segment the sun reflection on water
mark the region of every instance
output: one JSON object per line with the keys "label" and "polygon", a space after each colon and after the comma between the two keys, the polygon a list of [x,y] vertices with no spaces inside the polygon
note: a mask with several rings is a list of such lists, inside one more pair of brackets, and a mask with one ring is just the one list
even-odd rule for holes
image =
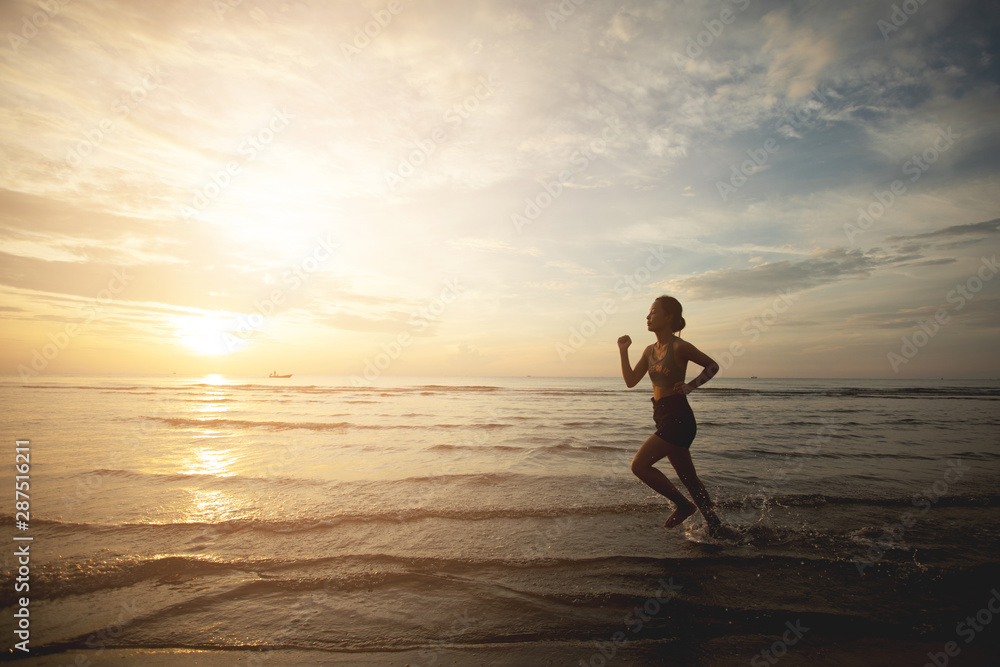
{"label": "sun reflection on water", "polygon": [[191,468],[185,470],[181,470],[179,474],[193,474],[211,475],[219,477],[226,477],[235,475],[230,469],[235,460],[235,456],[231,454],[231,450],[216,450],[204,447],[193,452],[190,461]]}
{"label": "sun reflection on water", "polygon": [[[203,377],[196,396],[188,408],[189,416],[205,423],[205,428],[192,428],[195,444],[184,455],[183,460],[178,466],[178,473],[184,475],[202,475],[217,478],[236,476],[235,468],[239,458],[235,449],[220,448],[221,440],[231,435],[224,426],[220,431],[218,422],[224,422],[232,408],[223,402],[230,399],[231,390],[228,386],[232,382],[219,374],[210,374]],[[188,489],[183,521],[214,524],[237,517],[244,510],[243,503],[237,503],[230,492],[222,490]]]}
{"label": "sun reflection on water", "polygon": [[201,522],[215,524],[232,518],[237,515],[241,508],[237,504],[231,495],[222,491],[206,491],[198,490],[190,492],[191,500],[183,521],[188,522]]}
{"label": "sun reflection on water", "polygon": [[[229,381],[219,374],[211,374],[202,378],[202,383],[209,386],[202,388],[201,395],[192,400],[198,402],[191,408],[191,412],[196,413],[205,420],[222,417],[222,413],[228,412],[231,408],[222,402],[229,400],[229,393],[226,386]],[[215,415],[209,413],[220,413]]]}
{"label": "sun reflection on water", "polygon": [[192,412],[197,413],[211,413],[215,412],[222,413],[227,412],[230,408],[220,403],[207,402],[213,399],[206,399],[205,403],[192,408]]}

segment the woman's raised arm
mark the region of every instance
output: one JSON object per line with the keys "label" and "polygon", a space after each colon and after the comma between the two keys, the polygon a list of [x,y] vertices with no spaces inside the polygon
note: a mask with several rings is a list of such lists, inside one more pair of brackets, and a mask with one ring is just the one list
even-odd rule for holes
{"label": "woman's raised arm", "polygon": [[629,388],[635,387],[645,375],[648,370],[648,365],[647,356],[644,352],[634,369],[631,366],[628,356],[628,348],[631,343],[630,336],[626,335],[618,338],[618,344],[620,352],[622,373],[626,384]]}

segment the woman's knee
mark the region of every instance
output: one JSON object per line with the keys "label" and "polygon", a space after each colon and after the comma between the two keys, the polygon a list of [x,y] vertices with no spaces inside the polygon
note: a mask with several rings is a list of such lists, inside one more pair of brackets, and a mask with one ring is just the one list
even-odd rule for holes
{"label": "woman's knee", "polygon": [[650,469],[651,465],[646,461],[637,456],[633,458],[630,466],[632,473],[638,477],[642,477],[644,473]]}

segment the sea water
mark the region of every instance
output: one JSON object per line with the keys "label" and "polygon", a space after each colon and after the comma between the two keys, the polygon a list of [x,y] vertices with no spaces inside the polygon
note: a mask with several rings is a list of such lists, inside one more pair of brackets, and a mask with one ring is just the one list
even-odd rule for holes
{"label": "sea water", "polygon": [[[713,540],[698,515],[672,531],[660,527],[673,507],[632,475],[629,460],[654,429],[648,384],[628,391],[619,378],[384,378],[361,388],[342,377],[75,377],[0,381],[8,459],[1,484],[13,489],[14,440],[30,440],[30,521],[25,531],[16,530],[13,497],[1,511],[10,535],[30,536],[32,647],[68,651],[88,647],[290,647],[321,651],[382,651],[419,648],[430,665],[442,646],[563,641],[581,643],[566,665],[591,658],[587,642],[609,641],[616,631],[645,641],[780,632],[782,621],[805,616],[831,632],[857,636],[947,636],[953,618],[990,596],[1000,538],[1000,381],[953,381],[716,379],[689,397],[699,425],[691,456],[722,517],[739,534],[731,540]],[[0,600],[5,625],[16,602],[14,548],[4,549]],[[666,458],[657,465],[679,484]]]}

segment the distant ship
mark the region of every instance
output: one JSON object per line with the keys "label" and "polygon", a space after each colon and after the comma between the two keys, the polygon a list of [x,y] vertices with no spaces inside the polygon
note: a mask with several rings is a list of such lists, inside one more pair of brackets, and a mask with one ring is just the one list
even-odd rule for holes
{"label": "distant ship", "polygon": [[750,376],[749,380],[750,379],[758,379],[758,377],[756,376]]}
{"label": "distant ship", "polygon": [[274,370],[268,377],[273,378],[291,378],[293,374],[281,375],[277,374]]}

